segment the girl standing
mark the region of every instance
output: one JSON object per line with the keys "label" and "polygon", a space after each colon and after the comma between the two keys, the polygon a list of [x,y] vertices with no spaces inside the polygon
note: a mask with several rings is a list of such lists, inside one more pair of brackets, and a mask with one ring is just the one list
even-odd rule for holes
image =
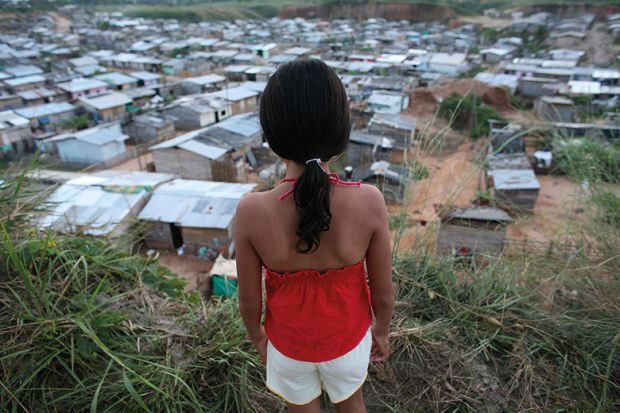
{"label": "girl standing", "polygon": [[[346,92],[338,76],[320,60],[294,60],[281,66],[270,79],[261,98],[260,120],[264,135],[272,150],[283,159],[287,167],[286,177],[273,190],[244,196],[236,209],[235,238],[240,310],[249,335],[267,369],[267,386],[287,401],[289,412],[319,412],[319,396],[324,388],[338,412],[365,412],[362,390],[370,360],[383,361],[389,356],[388,332],[393,312],[394,294],[391,279],[391,254],[387,212],[382,194],[373,186],[355,182],[345,182],[329,171],[329,162],[346,151],[349,139],[350,123]],[[263,271],[266,291],[265,325],[261,327]]]}

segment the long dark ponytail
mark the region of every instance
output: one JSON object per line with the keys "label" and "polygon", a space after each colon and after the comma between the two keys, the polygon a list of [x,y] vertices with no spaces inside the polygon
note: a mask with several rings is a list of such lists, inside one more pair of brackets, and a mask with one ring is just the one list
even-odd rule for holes
{"label": "long dark ponytail", "polygon": [[350,121],[346,91],[336,73],[320,60],[312,59],[302,59],[289,62],[281,66],[270,78],[261,98],[260,111],[260,120],[264,135],[272,150],[282,158],[306,165],[295,184],[294,199],[300,219],[297,231],[298,241],[295,249],[301,253],[312,253],[320,246],[320,232],[328,230],[331,222],[330,202],[331,188],[329,177],[323,170],[320,162],[308,160],[317,158],[325,162],[343,153],[346,149],[349,140],[350,128]]}

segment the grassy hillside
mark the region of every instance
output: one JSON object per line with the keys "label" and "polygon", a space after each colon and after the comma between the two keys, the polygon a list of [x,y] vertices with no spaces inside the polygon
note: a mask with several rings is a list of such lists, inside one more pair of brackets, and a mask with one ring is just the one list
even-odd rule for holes
{"label": "grassy hillside", "polygon": [[[246,336],[235,301],[209,301],[183,291],[184,282],[149,258],[133,255],[132,249],[91,237],[36,232],[32,227],[32,217],[37,215],[45,192],[24,179],[23,171],[10,170],[0,192],[0,411],[127,412],[141,411],[152,412],[277,412],[284,406],[263,387],[264,371]],[[397,293],[396,313],[391,332],[393,355],[387,364],[373,366],[364,392],[370,412],[420,411],[565,411],[614,412],[620,409],[620,260],[620,219],[617,214],[620,197],[609,191],[596,172],[591,177],[584,157],[574,178],[589,181],[586,225],[574,221],[571,233],[595,249],[577,247],[569,252],[551,246],[542,250],[472,263],[448,257],[436,257],[419,245],[395,257],[393,275]],[[395,220],[393,227],[397,241],[406,220]]]}

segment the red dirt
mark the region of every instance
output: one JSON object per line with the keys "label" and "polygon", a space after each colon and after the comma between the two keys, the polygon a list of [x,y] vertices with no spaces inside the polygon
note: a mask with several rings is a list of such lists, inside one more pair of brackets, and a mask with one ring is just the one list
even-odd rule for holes
{"label": "red dirt", "polygon": [[484,103],[491,106],[495,109],[500,112],[512,111],[513,109],[512,105],[511,105],[507,90],[505,88],[497,86],[492,86],[482,94],[481,98]]}
{"label": "red dirt", "polygon": [[208,291],[209,274],[213,265],[213,261],[205,261],[189,255],[180,256],[171,251],[159,251],[159,262],[162,266],[166,267],[179,277],[187,280],[186,290],[189,291],[197,289],[201,291]]}
{"label": "red dirt", "polygon": [[407,113],[415,117],[422,117],[433,116],[438,107],[437,100],[429,88],[423,88],[416,88],[410,95],[410,104]]}
{"label": "red dirt", "polygon": [[[414,154],[416,160],[428,168],[430,173],[428,178],[414,183],[411,189],[411,197],[407,204],[402,207],[406,210],[408,226],[403,233],[399,247],[399,251],[408,251],[413,247],[421,244],[431,248],[434,242],[434,233],[433,224],[437,217],[434,204],[446,204],[465,205],[469,203],[474,196],[479,182],[481,171],[473,164],[474,154],[470,141],[459,146],[456,152],[446,155],[435,156],[422,153]],[[401,206],[390,206],[388,209],[390,213],[398,213]]]}

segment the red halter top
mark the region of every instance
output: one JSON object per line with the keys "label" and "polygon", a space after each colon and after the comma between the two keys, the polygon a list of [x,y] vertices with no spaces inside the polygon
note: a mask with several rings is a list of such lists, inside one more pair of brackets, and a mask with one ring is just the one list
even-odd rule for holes
{"label": "red halter top", "polygon": [[[269,340],[278,351],[287,356],[299,361],[316,362],[328,361],[343,355],[351,350],[362,340],[372,321],[370,294],[364,264],[364,257],[359,262],[340,268],[327,270],[320,272],[313,269],[304,269],[292,272],[280,273],[265,267],[266,305],[265,328]],[[361,186],[361,182],[351,182],[341,181],[336,173],[330,173],[330,182],[337,184]],[[280,201],[293,192],[294,187],[280,196]],[[287,178],[280,182],[295,182],[295,178]]]}

